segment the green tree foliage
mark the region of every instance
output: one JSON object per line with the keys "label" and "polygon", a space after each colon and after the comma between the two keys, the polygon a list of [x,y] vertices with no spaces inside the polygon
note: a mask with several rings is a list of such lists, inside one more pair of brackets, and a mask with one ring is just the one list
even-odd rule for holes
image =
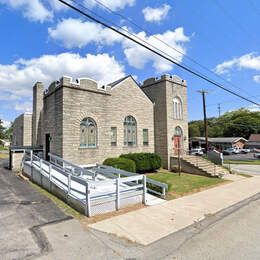
{"label": "green tree foliage", "polygon": [[[238,110],[230,112],[227,112],[223,115],[218,118],[209,118],[207,122],[208,122],[208,133],[209,137],[243,137],[247,139],[249,138],[250,134],[256,133],[260,133],[260,112],[256,111],[251,111],[243,108]],[[197,120],[189,122],[189,136],[192,137],[204,136],[203,120]]]}
{"label": "green tree foliage", "polygon": [[5,135],[6,139],[11,140],[11,138],[13,131],[13,123],[11,123],[10,127],[5,130]]}
{"label": "green tree foliage", "polygon": [[4,139],[5,137],[5,129],[3,125],[3,122],[0,118],[0,139]]}

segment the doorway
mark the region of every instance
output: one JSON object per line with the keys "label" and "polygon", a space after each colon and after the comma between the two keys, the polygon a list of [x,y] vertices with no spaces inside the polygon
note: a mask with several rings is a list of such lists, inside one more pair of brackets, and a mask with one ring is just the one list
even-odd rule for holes
{"label": "doorway", "polygon": [[45,134],[45,157],[46,161],[49,161],[50,159],[49,153],[50,151],[50,142],[51,138],[49,133],[47,134]]}
{"label": "doorway", "polygon": [[173,145],[174,155],[178,155],[183,153],[182,148],[182,130],[178,125],[175,129],[173,139]]}

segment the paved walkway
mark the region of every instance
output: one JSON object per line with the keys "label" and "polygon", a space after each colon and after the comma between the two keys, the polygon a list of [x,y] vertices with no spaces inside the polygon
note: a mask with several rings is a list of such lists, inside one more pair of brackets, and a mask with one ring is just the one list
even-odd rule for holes
{"label": "paved walkway", "polygon": [[251,178],[239,178],[234,182],[210,189],[161,204],[148,207],[132,212],[127,213],[123,215],[118,216],[90,225],[91,228],[118,236],[143,245],[148,245],[162,238],[182,229],[199,221],[210,215],[214,214],[221,210],[229,207],[260,192],[260,177],[256,176]]}
{"label": "paved walkway", "polygon": [[[245,173],[255,175],[260,175],[260,165],[254,165],[238,164],[230,164],[230,166],[231,169],[241,173]],[[225,166],[227,166],[230,167],[227,165]]]}

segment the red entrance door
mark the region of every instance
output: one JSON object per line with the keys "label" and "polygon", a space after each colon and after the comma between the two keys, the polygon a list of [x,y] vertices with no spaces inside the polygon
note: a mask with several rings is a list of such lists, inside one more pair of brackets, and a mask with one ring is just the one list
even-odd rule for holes
{"label": "red entrance door", "polygon": [[180,153],[181,153],[181,136],[175,135],[173,139],[173,142],[174,154],[177,155]]}

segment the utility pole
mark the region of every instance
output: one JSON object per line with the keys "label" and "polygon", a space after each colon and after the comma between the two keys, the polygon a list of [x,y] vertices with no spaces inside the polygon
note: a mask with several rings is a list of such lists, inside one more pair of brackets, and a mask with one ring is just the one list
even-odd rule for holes
{"label": "utility pole", "polygon": [[219,118],[221,115],[221,107],[219,102],[218,107]]}
{"label": "utility pole", "polygon": [[205,94],[209,93],[208,92],[202,89],[203,90],[197,91],[202,94],[203,103],[203,107],[204,121],[204,127],[205,143],[206,145],[205,150],[207,155],[208,149],[208,133],[207,122],[206,109]]}

